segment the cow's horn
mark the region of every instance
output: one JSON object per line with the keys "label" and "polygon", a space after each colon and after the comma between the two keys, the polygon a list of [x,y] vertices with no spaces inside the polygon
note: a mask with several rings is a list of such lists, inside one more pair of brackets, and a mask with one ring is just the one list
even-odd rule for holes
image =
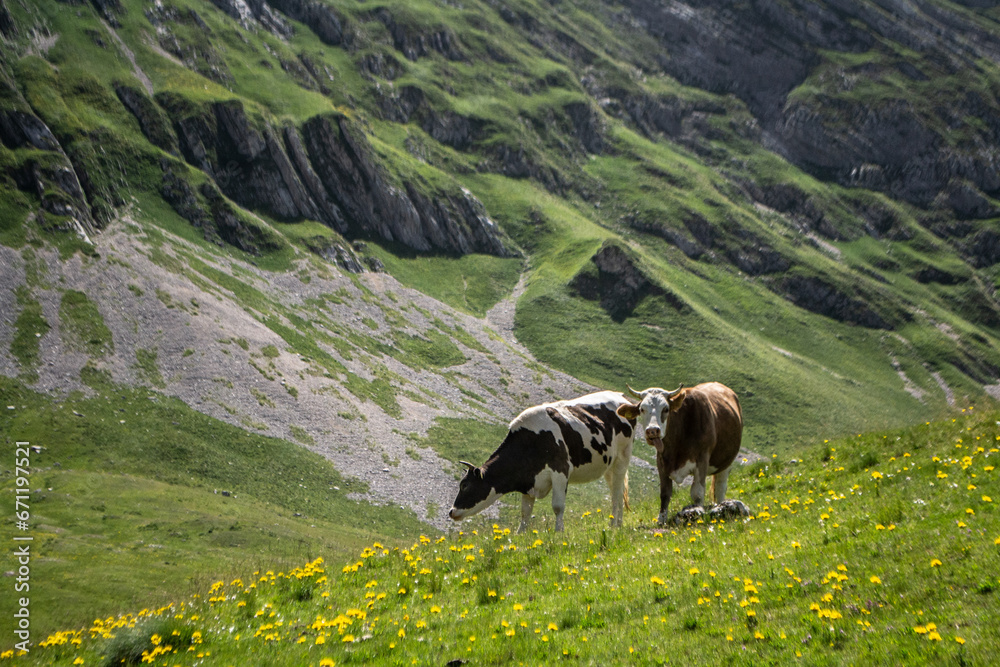
{"label": "cow's horn", "polygon": [[465,466],[470,469],[474,469],[478,467],[469,462],[460,460],[459,463]]}
{"label": "cow's horn", "polygon": [[679,385],[677,389],[673,391],[667,392],[667,397],[670,398],[674,397],[677,394],[682,390],[684,386],[683,383]]}
{"label": "cow's horn", "polygon": [[633,397],[641,399],[643,398],[643,394],[635,390],[630,386],[627,383],[626,386],[628,391]]}

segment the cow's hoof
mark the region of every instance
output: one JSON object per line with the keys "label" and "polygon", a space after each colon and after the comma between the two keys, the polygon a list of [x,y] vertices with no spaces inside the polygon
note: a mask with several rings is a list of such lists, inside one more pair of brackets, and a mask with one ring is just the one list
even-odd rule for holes
{"label": "cow's hoof", "polygon": [[657,524],[660,526],[664,526],[668,525],[669,521],[669,515],[665,512],[658,515]]}
{"label": "cow's hoof", "polygon": [[750,510],[746,504],[739,500],[733,499],[727,499],[709,509],[710,518],[715,519],[742,518],[751,516]]}
{"label": "cow's hoof", "polygon": [[705,514],[704,508],[699,505],[691,505],[684,508],[675,515],[672,522],[676,525],[681,525],[695,523],[704,518]]}

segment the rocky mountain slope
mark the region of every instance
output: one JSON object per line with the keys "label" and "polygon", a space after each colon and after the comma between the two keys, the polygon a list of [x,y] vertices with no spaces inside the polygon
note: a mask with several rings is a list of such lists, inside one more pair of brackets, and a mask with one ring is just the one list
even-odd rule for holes
{"label": "rocky mountain slope", "polygon": [[[783,452],[814,436],[909,422],[1000,394],[1000,198],[996,155],[1000,129],[1000,13],[982,3],[859,0],[722,2],[578,1],[362,2],[358,0],[0,0],[0,248],[2,373],[46,392],[101,391],[92,374],[123,384],[145,384],[179,397],[199,411],[322,451],[343,471],[370,479],[373,497],[409,506],[434,522],[452,474],[443,443],[423,439],[448,420],[500,425],[530,403],[599,386],[668,385],[718,379],[734,387],[743,399],[751,448]],[[491,306],[516,298],[509,330],[487,319]]]}
{"label": "rocky mountain slope", "polygon": [[[54,250],[22,254],[0,247],[4,284],[30,285],[30,297],[8,290],[1,296],[5,315],[37,308],[38,318],[34,326],[19,322],[35,349],[27,365],[6,350],[18,347],[9,318],[4,325],[0,373],[28,380],[34,388],[60,396],[72,392],[109,391],[101,380],[128,385],[145,385],[183,400],[196,410],[254,432],[298,442],[332,460],[340,472],[368,483],[367,501],[400,505],[442,528],[454,491],[456,461],[444,459],[423,441],[436,418],[476,419],[501,428],[524,405],[586,392],[590,386],[534,363],[529,354],[497,333],[505,326],[464,314],[403,286],[387,274],[367,272],[359,277],[325,267],[320,259],[299,258],[299,271],[271,272],[210,253],[188,242],[147,235],[129,217],[109,224],[96,239],[96,254],[60,261]],[[471,456],[498,442],[468,445]]]}

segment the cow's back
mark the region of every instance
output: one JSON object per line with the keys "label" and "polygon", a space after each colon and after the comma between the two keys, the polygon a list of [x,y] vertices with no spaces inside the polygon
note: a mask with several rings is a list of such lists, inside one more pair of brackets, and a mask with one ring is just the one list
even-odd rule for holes
{"label": "cow's back", "polygon": [[618,406],[629,402],[621,393],[606,391],[591,394],[568,400],[551,402],[529,408],[516,417],[510,424],[508,439],[515,433],[526,431],[539,434],[552,434],[566,448],[546,453],[549,466],[559,470],[568,469],[573,482],[585,482],[604,474],[605,470],[619,455],[623,449],[630,449],[635,423],[618,416],[616,412]]}

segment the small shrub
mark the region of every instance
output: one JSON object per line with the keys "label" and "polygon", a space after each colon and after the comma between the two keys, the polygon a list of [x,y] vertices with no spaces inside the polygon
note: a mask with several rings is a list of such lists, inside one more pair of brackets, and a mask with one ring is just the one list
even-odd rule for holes
{"label": "small shrub", "polygon": [[297,425],[292,424],[290,427],[291,435],[298,441],[307,445],[315,445],[315,439],[309,434],[307,430]]}
{"label": "small shrub", "polygon": [[499,599],[500,584],[496,578],[492,577],[487,580],[479,583],[477,591],[477,600],[480,605],[493,604],[497,603]]}
{"label": "small shrub", "polygon": [[155,619],[131,628],[116,629],[114,638],[109,641],[106,651],[104,665],[108,667],[126,665],[136,665],[143,663],[143,652],[152,652],[155,647],[151,639],[155,634],[167,641],[176,649],[190,646],[194,640],[194,627],[172,618],[168,619]]}
{"label": "small shrub", "polygon": [[858,454],[855,460],[850,467],[850,472],[857,472],[861,470],[869,469],[879,464],[879,458],[877,454],[871,450],[867,450]]}

